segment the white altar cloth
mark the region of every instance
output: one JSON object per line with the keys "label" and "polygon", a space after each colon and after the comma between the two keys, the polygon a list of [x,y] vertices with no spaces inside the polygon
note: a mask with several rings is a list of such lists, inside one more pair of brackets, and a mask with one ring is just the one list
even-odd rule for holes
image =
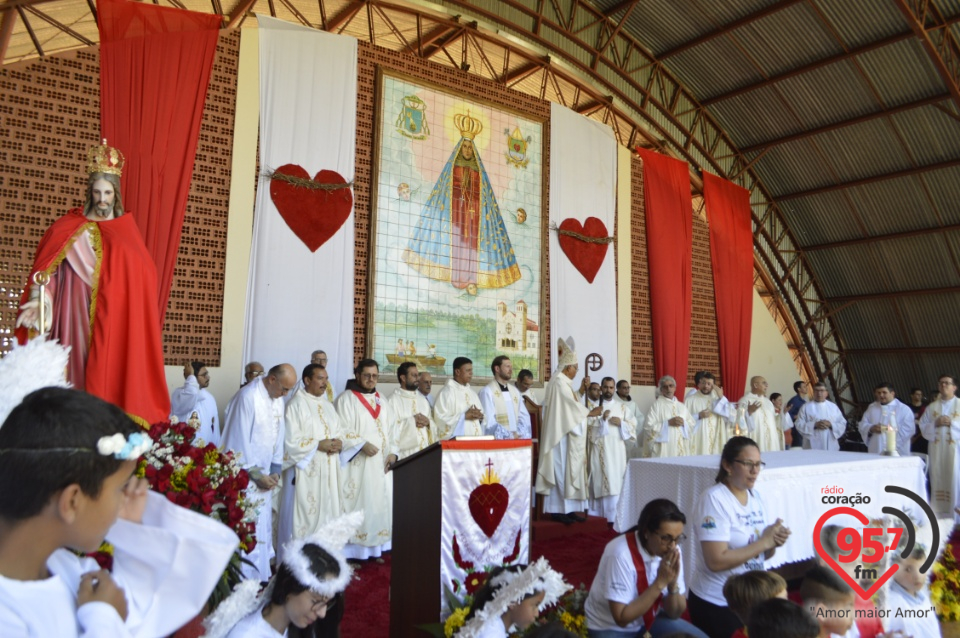
{"label": "white altar cloth", "polygon": [[[770,523],[780,517],[793,533],[790,538],[765,565],[770,568],[815,557],[813,531],[818,519],[825,512],[837,506],[853,507],[871,518],[881,517],[884,505],[905,511],[919,525],[929,525],[926,517],[914,502],[902,496],[884,492],[885,485],[896,485],[912,491],[928,501],[923,462],[919,457],[890,457],[851,452],[808,450],[765,452],[761,459],[766,463],[755,486],[763,500]],[[703,491],[714,484],[719,467],[720,455],[704,455],[673,458],[635,459],[629,461],[614,528],[623,531],[635,525],[644,505],[655,498],[666,498],[676,503],[688,519],[684,532],[688,538],[682,543],[684,578],[689,583],[696,563],[695,552],[700,551],[696,541],[698,521],[693,520],[696,504]],[[823,497],[839,495],[821,492],[832,486],[843,488],[842,496],[870,497],[870,503],[852,506],[838,503],[823,503]],[[834,516],[827,523],[848,526],[862,526],[853,516]]]}

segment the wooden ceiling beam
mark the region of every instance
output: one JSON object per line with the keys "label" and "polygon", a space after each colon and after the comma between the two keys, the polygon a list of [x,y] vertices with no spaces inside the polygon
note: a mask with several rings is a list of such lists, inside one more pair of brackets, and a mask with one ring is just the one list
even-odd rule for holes
{"label": "wooden ceiling beam", "polygon": [[0,21],[0,65],[2,65],[7,51],[12,33],[16,24],[17,16],[17,11],[11,7],[3,11]]}
{"label": "wooden ceiling beam", "polygon": [[253,7],[256,4],[257,0],[242,0],[230,13],[222,18],[227,22],[224,26],[225,29],[231,29],[237,27],[246,15]]}

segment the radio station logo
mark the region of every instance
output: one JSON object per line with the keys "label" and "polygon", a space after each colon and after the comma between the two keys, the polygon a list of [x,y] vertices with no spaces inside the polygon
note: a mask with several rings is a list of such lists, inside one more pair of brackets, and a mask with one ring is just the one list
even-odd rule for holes
{"label": "radio station logo", "polygon": [[[878,573],[884,556],[890,552],[899,553],[901,560],[906,560],[916,547],[916,529],[910,518],[902,511],[892,507],[884,506],[881,511],[900,520],[904,527],[870,527],[871,521],[863,512],[847,505],[841,505],[825,512],[816,523],[813,540],[816,552],[854,591],[862,599],[868,599],[901,568],[894,560],[882,573]],[[939,528],[932,508],[914,492],[898,486],[885,486],[885,492],[906,497],[915,502],[922,510],[929,521],[932,534],[931,548],[926,554],[926,560],[919,569],[920,574],[926,574],[936,558],[939,548]],[[839,515],[850,515],[863,524],[863,529],[847,527],[840,529],[834,541],[840,551],[838,556],[834,556],[823,547],[821,532],[830,519]],[[869,497],[859,498],[859,494],[852,498],[834,496],[822,498],[824,503],[869,503]],[[866,590],[862,585],[862,581],[872,581],[872,585]],[[853,575],[843,566],[858,563],[852,568]],[[833,494],[842,494],[842,489],[831,488]],[[900,542],[906,534],[906,543]]]}

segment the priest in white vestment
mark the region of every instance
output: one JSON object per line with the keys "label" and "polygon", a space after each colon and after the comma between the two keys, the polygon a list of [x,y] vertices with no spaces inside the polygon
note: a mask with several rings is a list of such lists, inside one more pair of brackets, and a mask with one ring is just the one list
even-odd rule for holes
{"label": "priest in white vestment", "polygon": [[494,379],[479,391],[480,406],[484,416],[484,429],[486,434],[495,436],[498,440],[531,439],[530,416],[519,390],[509,382],[512,377],[512,364],[509,358],[501,354],[494,358],[491,367]]}
{"label": "priest in white vestment", "polygon": [[[794,442],[803,439],[797,432],[794,421],[790,413],[783,405],[783,396],[779,393],[772,393],[770,397],[771,402],[774,406],[776,416],[777,426],[782,433],[784,440],[784,450],[793,447],[802,447],[798,445],[794,445]],[[804,440],[803,449],[810,449],[810,446]]]}
{"label": "priest in white vestment", "polygon": [[644,426],[649,452],[649,457],[654,458],[687,456],[693,454],[691,435],[696,424],[696,420],[683,403],[676,398],[677,383],[672,376],[665,375],[658,382],[659,395],[647,413]]}
{"label": "priest in white vestment", "polygon": [[700,373],[700,378],[695,392],[686,397],[684,404],[696,421],[691,437],[691,455],[712,455],[721,453],[726,442],[734,433],[730,423],[731,417],[735,416],[733,407],[715,386],[715,376],[707,371]]}
{"label": "priest in white vestment", "polygon": [[896,450],[900,456],[910,456],[911,439],[915,431],[916,425],[912,409],[895,398],[895,392],[891,383],[883,382],[874,387],[875,400],[864,413],[859,426],[860,434],[870,453],[879,454],[887,449],[887,436],[885,426],[894,426],[895,430]]}
{"label": "priest in white vestment", "polygon": [[577,375],[578,363],[572,338],[566,341],[559,339],[558,367],[546,388],[543,405],[544,417],[539,439],[540,444],[536,488],[536,492],[544,496],[543,512],[554,514],[554,518],[568,524],[576,520],[582,521],[587,519],[578,513],[587,509],[588,494],[586,445],[587,433],[587,418],[601,415],[600,407],[591,410],[586,407],[572,384],[572,379]]}
{"label": "priest in white vestment", "polygon": [[818,383],[813,386],[813,399],[803,404],[798,412],[795,424],[797,429],[804,438],[804,447],[808,449],[835,451],[840,449],[839,440],[845,432],[847,423],[845,417],[837,405],[827,399],[828,392],[824,383]]}
{"label": "priest in white vestment", "polygon": [[[960,503],[960,400],[956,396],[957,387],[955,378],[949,375],[941,375],[938,381],[939,395],[928,404],[920,420],[921,434],[929,441],[930,493],[952,491],[955,509]],[[949,453],[952,447],[954,457],[952,477],[944,476],[934,471],[936,455]],[[936,503],[932,495],[931,502],[937,514],[942,514]],[[955,515],[955,522],[959,518]]]}
{"label": "priest in white vestment", "polygon": [[397,443],[398,458],[402,459],[426,448],[437,440],[437,428],[432,416],[431,406],[427,399],[419,390],[419,372],[416,364],[412,362],[404,362],[397,368],[397,376],[400,387],[392,393],[388,401],[394,421],[393,425],[394,437]]}
{"label": "priest in white vestment", "polygon": [[272,493],[279,485],[284,443],[284,397],[297,383],[296,371],[288,364],[281,364],[270,369],[266,376],[256,378],[241,388],[228,405],[226,410],[221,450],[238,452],[240,465],[249,472],[251,482],[246,491],[248,500],[258,508],[256,527],[257,546],[245,557],[253,565],[242,564],[244,578],[265,581],[271,577],[270,561],[274,557]]}
{"label": "priest in white vestment", "polygon": [[601,397],[600,406],[602,411],[600,416],[592,418],[587,422],[592,426],[588,430],[591,440],[589,465],[590,499],[589,514],[606,518],[610,523],[615,521],[618,500],[622,491],[627,461],[626,444],[635,442],[637,425],[632,405],[617,399],[615,381],[612,377],[605,377],[600,384]]}
{"label": "priest in white vestment", "polygon": [[302,387],[287,404],[285,411],[285,425],[281,504],[278,531],[278,548],[293,538],[301,538],[312,535],[322,526],[341,515],[340,482],[340,453],[344,447],[338,414],[326,395],[329,384],[328,374],[323,366],[311,363],[306,366],[301,377]]}
{"label": "priest in white vestment", "polygon": [[392,533],[392,476],[389,472],[399,453],[393,431],[394,418],[388,404],[375,388],[379,377],[379,367],[375,360],[365,359],[358,364],[356,371],[356,388],[345,391],[337,398],[336,406],[340,419],[344,440],[340,463],[347,463],[341,470],[341,500],[344,513],[362,510],[364,514],[363,524],[344,549],[345,555],[350,558],[364,559],[379,556],[390,549]]}
{"label": "priest in white vestment", "polygon": [[469,385],[473,375],[472,361],[465,357],[457,357],[453,364],[453,378],[449,379],[435,400],[433,416],[438,428],[438,437],[444,440],[459,436],[480,436],[485,434],[483,425],[484,415],[481,409],[481,402],[477,394]]}
{"label": "priest in white vestment", "polygon": [[738,405],[743,412],[744,419],[749,435],[757,444],[761,452],[774,451],[780,451],[784,449],[784,439],[783,434],[777,424],[776,411],[772,403],[766,396],[768,384],[765,378],[759,376],[751,377],[751,391],[743,396]]}
{"label": "priest in white vestment", "polygon": [[184,365],[184,374],[185,382],[183,386],[173,391],[171,399],[171,416],[175,416],[182,423],[196,423],[197,427],[196,437],[219,447],[221,439],[221,433],[218,407],[214,396],[206,389],[210,382],[209,372],[205,364],[201,362],[191,362]]}
{"label": "priest in white vestment", "polygon": [[631,396],[631,386],[628,380],[622,379],[617,382],[616,390],[616,394],[613,400],[624,403],[628,411],[633,413],[636,430],[635,439],[630,441],[625,442],[627,457],[628,459],[637,458],[643,458],[647,455],[646,443],[643,426],[645,418],[645,414]]}

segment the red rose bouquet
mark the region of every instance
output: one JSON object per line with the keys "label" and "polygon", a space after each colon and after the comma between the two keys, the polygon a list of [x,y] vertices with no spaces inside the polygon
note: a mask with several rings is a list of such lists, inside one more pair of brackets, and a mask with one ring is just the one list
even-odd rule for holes
{"label": "red rose bouquet", "polygon": [[153,425],[147,432],[155,444],[140,460],[136,472],[137,476],[146,478],[153,490],[166,496],[168,500],[186,508],[209,516],[226,525],[236,533],[240,540],[240,545],[209,600],[210,612],[225,598],[241,580],[241,553],[248,553],[256,547],[255,526],[256,511],[246,499],[245,490],[249,482],[248,472],[239,466],[233,452],[223,452],[211,443],[201,447],[195,444],[196,428],[189,423],[164,422]]}

